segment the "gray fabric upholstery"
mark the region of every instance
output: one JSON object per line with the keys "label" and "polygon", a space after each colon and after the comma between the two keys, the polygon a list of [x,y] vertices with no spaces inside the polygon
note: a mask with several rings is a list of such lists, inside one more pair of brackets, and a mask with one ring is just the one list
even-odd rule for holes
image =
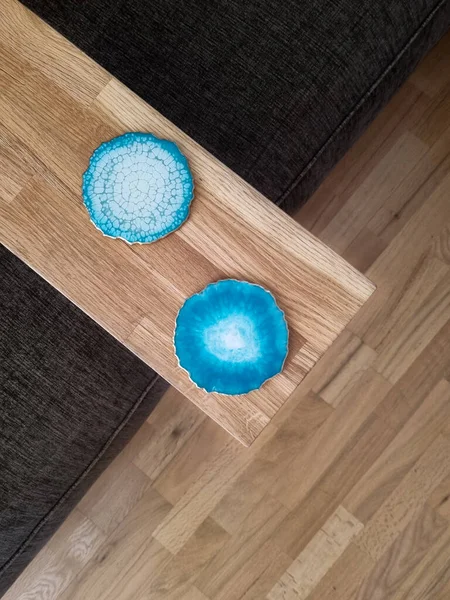
{"label": "gray fabric upholstery", "polygon": [[97,0],[22,0],[30,7],[245,179],[285,210],[292,212],[306,199],[413,69],[420,59],[450,26],[450,0],[195,0],[113,0],[107,3]]}
{"label": "gray fabric upholstery", "polygon": [[167,385],[161,378],[5,248],[0,247],[0,596],[62,521],[80,497],[151,412]]}

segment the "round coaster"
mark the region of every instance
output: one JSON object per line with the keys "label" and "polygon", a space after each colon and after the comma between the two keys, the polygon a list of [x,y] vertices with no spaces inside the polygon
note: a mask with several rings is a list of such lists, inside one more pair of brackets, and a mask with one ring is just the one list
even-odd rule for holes
{"label": "round coaster", "polygon": [[155,241],[178,229],[188,216],[190,204],[193,197],[193,179],[187,160],[174,142],[160,139],[149,133],[128,133],[101,144],[92,154],[88,168],[83,176],[82,194],[85,205],[95,226],[107,236],[122,239],[130,243],[147,243]]}
{"label": "round coaster", "polygon": [[288,328],[283,311],[279,308],[273,295],[261,286],[242,281],[227,279],[210,284],[201,292],[188,298],[177,315],[174,339],[175,353],[181,367],[187,371],[191,380],[199,387],[207,391],[230,395],[244,394],[260,388],[265,381],[281,372],[288,350]]}

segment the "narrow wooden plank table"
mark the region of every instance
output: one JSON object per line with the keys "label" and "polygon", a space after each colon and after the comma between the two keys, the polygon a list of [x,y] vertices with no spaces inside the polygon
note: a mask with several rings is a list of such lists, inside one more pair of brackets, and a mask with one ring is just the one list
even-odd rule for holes
{"label": "narrow wooden plank table", "polygon": [[[0,115],[0,241],[171,383],[189,399],[244,444],[250,445],[373,291],[374,287],[367,279],[106,72],[14,0],[4,0],[0,25]],[[290,348],[284,371],[256,391],[244,396],[231,397],[199,391],[177,364],[172,342],[175,318],[185,299],[203,288],[207,283],[229,277],[257,282],[273,292],[286,316],[290,331]],[[92,225],[81,199],[80,182],[91,153],[101,142],[126,131],[148,131],[176,141],[189,160],[197,185],[190,218],[178,231],[155,244],[138,246],[105,237]]]}

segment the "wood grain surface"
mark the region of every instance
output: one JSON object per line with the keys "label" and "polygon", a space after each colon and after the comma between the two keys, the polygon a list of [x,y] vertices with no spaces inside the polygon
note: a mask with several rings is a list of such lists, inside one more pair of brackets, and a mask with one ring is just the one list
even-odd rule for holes
{"label": "wood grain surface", "polygon": [[[6,165],[0,177],[0,241],[20,257],[140,357],[207,414],[245,445],[252,443],[320,357],[372,293],[374,286],[348,263],[210,155],[206,151],[65,40],[17,4],[16,0],[2,0],[0,30],[0,89],[2,161]],[[173,347],[173,331],[177,313],[186,298],[204,288],[209,282],[230,277],[259,283],[274,293],[287,318],[290,332],[290,348],[284,371],[254,392],[238,398],[206,393],[195,386],[178,364]],[[189,220],[178,231],[155,244],[129,246],[123,241],[106,238],[91,224],[81,199],[81,177],[91,154],[100,142],[127,131],[147,131],[176,141],[189,160],[195,179],[195,196]]]}
{"label": "wood grain surface", "polygon": [[[136,436],[94,485],[78,507],[5,596],[3,600],[299,600],[449,600],[450,591],[450,314],[448,310],[450,250],[450,34],[435,48],[295,218],[326,244],[330,244],[375,282],[378,289],[295,390],[248,450],[172,387]],[[33,50],[19,50],[25,39],[15,40],[0,19],[1,40],[11,54],[47,65],[45,73],[70,97],[113,120],[114,108],[105,109],[112,86],[106,87],[103,70],[91,65],[89,84],[82,90],[83,57],[74,52],[77,77],[71,83],[49,60],[62,41],[55,35],[44,44],[37,35],[47,29],[15,2],[0,2],[9,24],[19,22],[24,37],[31,26]],[[50,204],[55,198],[44,193],[49,185],[55,196],[74,198],[67,183],[63,187],[44,159],[22,141],[21,128],[27,131],[36,114],[14,121],[14,129],[2,127],[0,194],[2,208],[19,200],[33,218],[32,189]],[[42,263],[63,260],[41,242]],[[114,311],[138,314],[139,308],[130,298]],[[343,217],[349,207],[358,212],[348,230]],[[387,156],[394,157],[400,170],[385,168]],[[211,276],[209,261],[199,261],[206,279]],[[113,275],[116,263],[103,264],[101,253],[96,260]],[[196,285],[187,275],[180,270],[180,280]],[[138,102],[139,110],[131,119],[147,109]],[[120,118],[128,118],[125,103]],[[142,274],[140,262],[133,274]]]}

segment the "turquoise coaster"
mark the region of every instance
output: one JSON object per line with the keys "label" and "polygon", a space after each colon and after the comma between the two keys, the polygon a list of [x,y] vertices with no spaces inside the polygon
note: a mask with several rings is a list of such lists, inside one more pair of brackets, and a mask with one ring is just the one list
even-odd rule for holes
{"label": "turquoise coaster", "polygon": [[122,239],[130,243],[146,243],[153,242],[169,234],[181,226],[188,216],[193,194],[193,178],[186,159],[174,142],[160,139],[149,133],[128,133],[101,144],[92,154],[88,168],[83,176],[82,194],[85,205],[95,226],[107,236]]}
{"label": "turquoise coaster", "polygon": [[272,294],[260,286],[246,282],[229,279],[210,284],[201,292],[192,296],[186,300],[177,317],[174,338],[175,353],[181,367],[187,371],[191,380],[199,387],[209,392],[216,392],[229,395],[244,394],[257,389],[268,379],[281,372],[288,350],[288,328],[283,312],[278,306]]}

